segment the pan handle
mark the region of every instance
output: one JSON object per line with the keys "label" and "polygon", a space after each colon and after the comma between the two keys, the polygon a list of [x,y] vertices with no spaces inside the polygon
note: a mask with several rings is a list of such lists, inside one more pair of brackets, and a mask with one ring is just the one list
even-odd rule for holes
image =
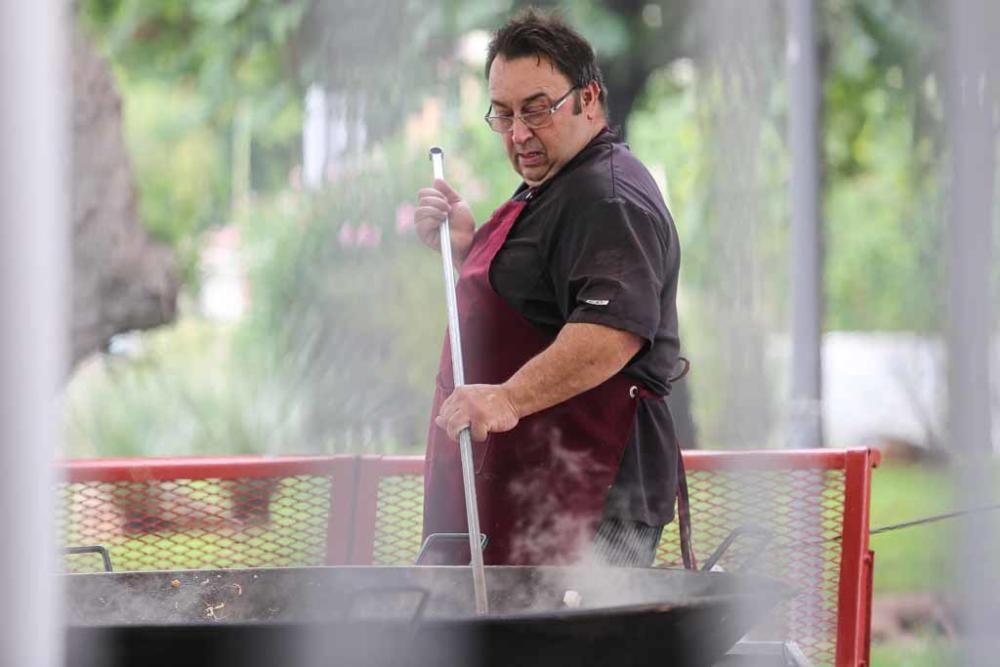
{"label": "pan handle", "polygon": [[736,540],[742,537],[746,537],[755,540],[749,553],[735,570],[739,572],[747,572],[773,539],[773,532],[751,525],[745,525],[736,528],[728,535],[703,564],[701,571],[710,571],[727,551]]}
{"label": "pan handle", "polygon": [[63,551],[69,555],[92,553],[96,553],[101,555],[103,563],[104,571],[109,573],[113,571],[112,564],[108,550],[103,545],[88,545],[84,546],[66,547]]}
{"label": "pan handle", "polygon": [[[469,542],[469,537],[468,533],[432,533],[427,536],[422,545],[416,559],[416,565],[423,565],[425,560],[429,555],[434,553],[432,546],[438,543],[449,542],[463,542],[467,545]],[[484,534],[480,532],[480,550],[485,549],[489,538]]]}

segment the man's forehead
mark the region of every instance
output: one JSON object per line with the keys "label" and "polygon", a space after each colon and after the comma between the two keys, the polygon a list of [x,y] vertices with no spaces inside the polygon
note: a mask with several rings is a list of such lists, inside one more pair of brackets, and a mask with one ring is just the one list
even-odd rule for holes
{"label": "man's forehead", "polygon": [[498,56],[491,65],[489,79],[489,92],[492,103],[508,106],[515,106],[541,96],[551,97],[561,95],[569,84],[568,79],[546,57],[529,56],[508,60]]}

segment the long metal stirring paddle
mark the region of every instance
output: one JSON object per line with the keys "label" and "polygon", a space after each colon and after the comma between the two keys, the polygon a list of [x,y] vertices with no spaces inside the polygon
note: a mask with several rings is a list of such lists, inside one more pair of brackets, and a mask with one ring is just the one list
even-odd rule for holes
{"label": "long metal stirring paddle", "polygon": [[[465,498],[471,562],[477,614],[488,614],[485,574],[480,539],[480,532],[470,429],[466,427],[460,431],[459,440]],[[449,332],[454,383],[455,389],[464,385],[464,372],[452,251],[448,218],[446,217],[440,228],[440,245],[445,283],[449,325]],[[435,179],[443,179],[443,149],[435,146],[429,150]]]}

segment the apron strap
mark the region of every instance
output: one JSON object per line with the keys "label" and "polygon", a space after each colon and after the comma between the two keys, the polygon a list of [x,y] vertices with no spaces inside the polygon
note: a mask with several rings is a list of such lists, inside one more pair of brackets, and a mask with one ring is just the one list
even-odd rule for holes
{"label": "apron strap", "polygon": [[690,361],[682,356],[678,358],[678,362],[683,365],[682,370],[675,374],[675,375],[668,379],[668,384],[676,382],[685,377],[688,373],[690,369]]}
{"label": "apron strap", "polygon": [[677,499],[678,526],[680,541],[680,547],[683,564],[686,570],[697,570],[697,563],[691,540],[691,524],[689,498],[685,468],[682,453],[678,451],[678,476]]}
{"label": "apron strap", "polygon": [[[688,488],[683,456],[678,442],[678,483],[676,496],[677,504],[677,513],[681,555],[685,569],[693,570],[697,569],[697,562],[692,543],[691,534],[691,523]],[[665,398],[651,391],[641,384],[630,386],[629,393],[632,398]],[[684,364],[682,370],[670,379],[667,383],[672,383],[684,377],[690,369],[690,363],[688,359],[680,356],[679,361]]]}
{"label": "apron strap", "polygon": [[[678,456],[678,474],[677,503],[678,525],[681,555],[685,569],[693,570],[697,568],[697,562],[691,539],[691,523],[689,499],[685,467],[682,453],[679,447]],[[679,362],[683,365],[682,369],[668,380],[671,384],[685,377],[690,369],[690,361],[684,357],[679,357]]]}

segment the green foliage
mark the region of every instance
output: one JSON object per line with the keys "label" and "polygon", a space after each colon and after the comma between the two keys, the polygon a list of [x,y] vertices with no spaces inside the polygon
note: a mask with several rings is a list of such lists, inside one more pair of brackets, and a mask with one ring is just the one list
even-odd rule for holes
{"label": "green foliage", "polygon": [[864,170],[856,175],[835,180],[829,185],[826,205],[827,219],[827,327],[834,330],[897,330],[936,331],[943,316],[944,267],[943,214],[940,191],[929,179],[924,180],[925,190],[917,190],[908,164],[898,158],[907,152],[906,121],[898,118],[884,120],[877,134],[878,138],[865,145]]}
{"label": "green foliage", "polygon": [[230,120],[237,101],[249,96],[279,97],[297,93],[298,80],[287,75],[295,70],[291,46],[306,9],[306,3],[281,0],[203,0],[181,3],[169,0],[84,0],[78,8],[82,17],[118,65],[135,74],[169,81],[193,83],[206,98],[215,120],[221,125]]}
{"label": "green foliage", "polygon": [[141,347],[129,357],[98,360],[78,372],[69,390],[66,429],[67,448],[69,456],[174,456],[200,453],[225,454],[267,453],[293,425],[288,422],[295,414],[274,398],[278,391],[271,383],[266,364],[249,356],[247,350],[234,347],[230,328],[188,318],[175,327],[143,336]]}
{"label": "green foliage", "polygon": [[[206,110],[203,99],[192,89],[184,87],[168,88],[155,82],[130,81],[122,77],[125,91],[123,116],[125,136],[140,194],[139,207],[140,218],[155,238],[177,249],[188,284],[195,281],[196,250],[195,241],[205,228],[219,221],[223,214],[219,195],[228,191],[224,172],[226,144],[204,124]],[[171,114],[163,114],[163,108],[171,108]]]}
{"label": "green foliage", "polygon": [[[426,146],[444,145],[448,179],[469,201],[481,222],[517,185],[498,139],[480,120],[487,104],[480,68],[463,64],[453,52],[458,36],[472,27],[495,24],[512,3],[499,0],[471,5],[452,0],[427,8],[420,2],[209,1],[179,4],[162,0],[84,0],[80,13],[114,60],[124,96],[127,137],[139,177],[142,218],[156,235],[186,252],[190,283],[198,235],[208,226],[238,219],[252,259],[253,312],[229,342],[243,363],[218,370],[234,385],[246,374],[290,421],[282,447],[323,450],[376,440],[404,450],[421,442],[444,321],[438,258],[396,228],[397,210],[430,180]],[[755,143],[753,227],[737,229],[712,184],[720,169],[730,168],[716,111],[729,94],[701,59],[677,61],[692,8],[683,3],[661,5],[662,27],[654,28],[613,2],[566,3],[566,14],[594,39],[618,80],[646,82],[629,122],[629,139],[638,155],[664,183],[683,246],[681,317],[685,344],[698,363],[692,378],[701,425],[735,423],[721,387],[737,366],[766,384],[765,334],[784,330],[787,311],[787,207],[783,85],[771,87]],[[940,105],[930,65],[936,49],[927,17],[897,1],[830,0],[822,5],[829,44],[825,92],[827,99],[827,329],[935,329],[941,309],[941,188],[938,182]],[[311,197],[288,189],[300,151],[303,87],[315,81],[334,89],[366,124],[368,140],[327,191]],[[735,334],[724,323],[735,303],[748,308],[745,322],[755,330],[734,359],[719,352]],[[377,228],[382,238],[377,248],[340,244],[342,229]],[[248,191],[250,208],[235,216],[229,206]],[[752,266],[737,265],[730,256],[751,247]],[[705,442],[723,442],[723,433],[707,428]],[[249,183],[243,180],[249,150]]]}
{"label": "green foliage", "polygon": [[[908,119],[911,129],[911,150],[923,139],[940,140],[941,102],[933,85],[927,86],[937,75],[935,64],[940,58],[939,32],[940,4],[929,0],[829,0],[822,4],[822,17],[829,49],[826,84],[826,120],[829,136],[838,138],[838,142],[826,144],[828,164],[837,176],[850,176],[864,169],[864,146],[869,143],[872,123],[888,117]],[[915,154],[917,167],[925,170],[933,166],[933,151],[922,151]]]}
{"label": "green foliage", "polygon": [[[391,136],[430,92],[455,100],[455,88],[441,83],[458,79],[463,71],[451,53],[458,35],[470,28],[495,23],[508,14],[512,3],[499,0],[471,5],[452,0],[430,6],[418,1],[338,2],[300,0],[235,0],[176,3],[169,0],[86,0],[78,5],[81,16],[111,55],[122,78],[128,113],[143,116],[130,121],[129,140],[140,171],[143,219],[157,235],[180,247],[204,226],[227,221],[233,168],[228,136],[237,109],[248,104],[252,110],[252,187],[264,195],[281,190],[298,158],[302,88],[313,81],[344,92],[352,112],[364,115],[372,141]],[[937,53],[934,2],[828,0],[822,6],[828,53],[826,93],[828,176],[828,328],[930,329],[939,318],[940,296],[934,291],[943,271],[936,257],[941,244],[940,197],[934,166],[939,156],[941,113],[933,66]],[[622,78],[616,63],[653,71],[671,62],[686,42],[683,26],[694,16],[687,4],[659,4],[660,27],[647,23],[618,2],[554,3],[593,40],[614,78]],[[709,223],[711,203],[704,189],[692,193],[678,219],[691,221],[685,259],[686,279],[702,286],[714,274],[716,233]],[[647,108],[699,112],[674,94],[684,86],[663,86],[654,75],[647,88]],[[784,214],[782,175],[776,172],[762,201],[771,221]],[[781,317],[785,283],[779,279],[761,289],[776,296],[764,317]],[[676,150],[650,132],[634,145],[664,147],[657,162],[676,162]],[[181,108],[177,120],[149,113],[168,99]],[[714,167],[695,154],[697,167],[685,170],[704,183]],[[763,247],[782,252],[781,234],[770,233]],[[208,179],[192,177],[192,161],[203,162]],[[492,170],[495,160],[474,161],[470,171]],[[700,129],[703,153],[711,143],[708,127]],[[194,136],[168,143],[183,126]],[[892,205],[872,200],[884,191],[892,193]],[[463,152],[482,139],[456,140]],[[392,49],[371,48],[376,44],[394,44]],[[672,186],[679,179],[668,169]]]}
{"label": "green foliage", "polygon": [[[290,191],[257,200],[241,230],[250,273],[252,309],[248,318],[232,329],[190,324],[158,333],[139,359],[116,359],[116,371],[73,382],[79,396],[71,425],[74,454],[184,454],[237,451],[418,451],[423,445],[434,377],[446,323],[440,258],[418,243],[412,230],[398,224],[409,220],[404,205],[414,203],[416,191],[432,180],[426,148],[440,143],[447,151],[446,176],[469,199],[480,222],[518,183],[503,154],[500,140],[481,120],[487,102],[481,77],[467,71],[447,110],[449,122],[437,130],[418,126],[377,147],[345,166],[346,175],[318,194]],[[379,243],[367,246],[349,242],[363,226],[378,235]]]}
{"label": "green foliage", "polygon": [[140,219],[154,236],[171,244],[180,256],[186,284],[192,288],[197,282],[196,262],[198,235],[209,226],[228,223],[234,174],[233,154],[234,124],[239,109],[249,109],[258,166],[252,173],[254,187],[267,191],[284,185],[297,152],[300,134],[301,102],[298,80],[286,74],[291,66],[289,51],[295,29],[304,10],[300,3],[242,1],[177,3],[169,0],[93,0],[79,4],[80,19],[112,61],[123,99],[126,140],[135,166],[139,190]]}
{"label": "green foliage", "polygon": [[825,92],[827,179],[827,329],[937,331],[943,317],[944,229],[943,189],[938,171],[942,166],[943,138],[941,104],[936,83],[935,61],[940,55],[935,19],[939,6],[932,2],[832,0],[824,4],[824,25],[831,46]]}
{"label": "green foliage", "polygon": [[363,116],[370,137],[377,140],[392,134],[406,116],[417,109],[425,95],[443,92],[442,83],[456,73],[456,64],[452,55],[458,36],[471,27],[469,20],[497,3],[487,1],[471,13],[459,11],[462,3],[458,0],[427,3],[419,0],[339,0],[310,3],[298,37],[303,45],[297,49],[299,73],[303,80],[323,84],[328,90],[347,92],[348,111]]}
{"label": "green foliage", "polygon": [[271,119],[288,105],[295,104],[309,84],[320,83],[333,90],[356,93],[357,112],[363,112],[376,139],[394,131],[401,119],[441,77],[440,67],[448,68],[456,37],[504,3],[480,2],[474,10],[456,11],[461,4],[454,0],[430,4],[416,0],[200,0],[184,3],[167,0],[85,0],[80,7],[80,14],[119,66],[144,77],[193,83],[205,97],[217,127],[228,125],[242,100],[252,99],[262,118]]}
{"label": "green foliage", "polygon": [[409,404],[404,364],[398,363],[396,342],[406,329],[391,326],[390,317],[408,305],[398,301],[397,285],[406,278],[394,269],[408,262],[406,250],[386,236],[378,247],[356,247],[340,241],[360,229],[385,230],[394,219],[395,198],[390,183],[376,183],[374,188],[361,177],[352,187],[336,190],[320,200],[305,203],[302,219],[291,228],[296,237],[277,240],[279,255],[256,276],[254,293],[261,304],[246,334],[273,351],[277,361],[278,381],[301,399],[301,408],[309,442],[323,446],[332,439],[338,448],[344,440],[369,438],[365,429],[378,428],[378,438],[390,437],[399,431],[393,422],[415,420],[418,406]]}
{"label": "green foliage", "polygon": [[603,58],[612,58],[624,54],[632,47],[633,35],[629,25],[629,18],[597,3],[591,2],[563,3],[564,15],[571,24],[580,28],[581,32]]}
{"label": "green foliage", "polygon": [[[139,163],[142,221],[160,238],[172,243],[185,257],[199,230],[230,221],[232,196],[248,189],[266,195],[284,189],[301,152],[302,92],[313,82],[343,93],[351,113],[364,114],[370,139],[379,140],[394,132],[426,94],[439,89],[436,84],[448,66],[457,35],[497,5],[482,2],[475,11],[455,13],[455,2],[441,2],[429,8],[419,1],[337,2],[318,0],[200,0],[183,4],[168,0],[84,0],[78,7],[80,19],[114,62],[127,106],[130,150]],[[243,143],[250,143],[250,182],[245,184]],[[188,260],[188,283],[195,279]],[[176,115],[161,112],[178,105]],[[181,128],[189,134],[179,139]],[[392,43],[394,48],[375,47]]]}
{"label": "green foliage", "polygon": [[[378,446],[379,451],[413,450],[422,447],[446,319],[439,256],[418,243],[409,224],[416,192],[432,180],[426,151],[431,142],[446,149],[446,176],[457,190],[467,194],[481,223],[496,204],[517,185],[501,155],[500,143],[480,119],[485,102],[482,86],[469,80],[454,108],[459,126],[421,145],[403,138],[386,143],[368,159],[353,166],[349,176],[334,182],[318,195],[289,200],[284,212],[259,210],[250,228],[251,254],[260,258],[252,277],[256,311],[243,335],[273,349],[280,361],[279,381],[299,395],[305,433],[302,441],[330,451]],[[379,242],[368,247],[357,243],[359,229],[377,230]]]}

